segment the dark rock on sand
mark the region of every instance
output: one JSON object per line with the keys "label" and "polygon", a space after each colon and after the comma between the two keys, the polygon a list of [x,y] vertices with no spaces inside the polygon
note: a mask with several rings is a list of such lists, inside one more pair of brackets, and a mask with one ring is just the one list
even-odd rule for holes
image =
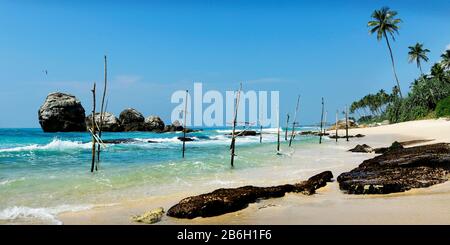
{"label": "dark rock on sand", "polygon": [[396,141],[394,142],[393,142],[391,146],[387,147],[376,148],[374,149],[375,153],[379,154],[383,154],[393,150],[399,149],[403,149],[404,148],[402,144]]}
{"label": "dark rock on sand", "polygon": [[361,134],[357,134],[353,137],[362,138],[360,137],[365,137],[365,135]]}
{"label": "dark rock on sand", "polygon": [[361,145],[359,144],[357,145],[353,148],[348,151],[355,152],[370,153],[374,151],[369,145],[365,144]]}
{"label": "dark rock on sand", "polygon": [[57,92],[48,95],[44,103],[40,108],[38,112],[38,116],[40,125],[44,132],[59,132],[82,131],[86,131],[85,116],[85,111],[79,100],[75,96],[68,94]]}
{"label": "dark rock on sand", "polygon": [[[123,131],[123,127],[122,127],[118,118],[113,115],[113,114],[108,112],[104,112],[103,115],[103,120],[101,128],[102,128],[102,131],[107,132],[119,132]],[[91,128],[92,126],[92,114],[91,114],[86,117],[86,124],[87,128]],[[96,113],[95,116],[95,120],[98,126],[100,126],[100,121],[101,113]]]}
{"label": "dark rock on sand", "polygon": [[124,110],[120,113],[119,119],[124,131],[146,131],[145,122],[144,116],[139,112],[133,108],[129,108]]}
{"label": "dark rock on sand", "polygon": [[300,192],[307,195],[314,194],[316,189],[325,186],[327,182],[330,182],[333,177],[331,171],[326,171],[312,177],[307,180],[293,185],[289,184],[270,187],[263,187],[247,186],[236,188],[222,189],[218,189],[210,193],[189,197],[182,200],[168,210],[167,215],[172,217],[181,218],[210,217],[240,210],[246,208],[249,203],[253,203],[260,199],[265,199],[285,196],[285,192]]}
{"label": "dark rock on sand", "polygon": [[444,182],[449,179],[450,169],[450,144],[444,143],[404,148],[397,142],[394,147],[387,151],[383,154],[374,158],[366,160],[356,168],[348,172],[343,173],[337,178],[340,188],[350,194],[383,194],[406,191],[415,188],[421,188]]}

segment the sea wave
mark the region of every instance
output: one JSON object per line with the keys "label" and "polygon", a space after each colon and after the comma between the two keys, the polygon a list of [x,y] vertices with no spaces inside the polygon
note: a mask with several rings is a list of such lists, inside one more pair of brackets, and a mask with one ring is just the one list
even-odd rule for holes
{"label": "sea wave", "polygon": [[84,143],[76,141],[69,141],[57,139],[53,139],[50,143],[43,145],[35,144],[10,148],[0,149],[0,152],[13,152],[34,151],[63,151],[81,149],[88,149],[92,147],[92,143]]}
{"label": "sea wave", "polygon": [[12,179],[0,180],[0,186],[6,186],[11,184],[12,183],[25,180],[25,177],[23,177],[16,179]]}
{"label": "sea wave", "polygon": [[63,223],[55,217],[62,212],[72,211],[73,212],[86,210],[91,209],[94,205],[59,205],[59,206],[48,208],[35,208],[24,206],[15,206],[6,208],[0,211],[0,220],[9,221],[11,222],[21,220],[38,220],[46,223],[53,224],[61,225]]}

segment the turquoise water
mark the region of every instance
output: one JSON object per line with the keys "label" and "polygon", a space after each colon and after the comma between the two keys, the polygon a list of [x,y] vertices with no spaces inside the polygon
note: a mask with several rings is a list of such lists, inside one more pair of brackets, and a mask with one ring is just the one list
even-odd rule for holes
{"label": "turquoise water", "polygon": [[[206,185],[212,181],[225,181],[223,176],[248,169],[262,167],[275,161],[276,129],[264,129],[263,144],[259,144],[259,136],[238,138],[237,144],[235,168],[231,169],[229,152],[230,138],[225,135],[230,130],[222,129],[210,129],[188,134],[195,139],[195,142],[186,142],[186,159],[181,158],[181,142],[177,139],[182,133],[164,133],[160,134],[147,132],[103,133],[102,139],[134,139],[138,142],[122,144],[108,144],[102,151],[99,172],[90,173],[91,155],[91,139],[88,133],[45,133],[40,129],[0,129],[0,223],[10,223],[17,219],[42,219],[49,223],[57,223],[53,216],[61,211],[89,209],[92,205],[114,203],[122,200],[155,195],[164,195],[184,190],[193,186]],[[318,141],[315,137],[297,136],[295,144],[306,144]],[[147,143],[148,139],[159,143]]]}

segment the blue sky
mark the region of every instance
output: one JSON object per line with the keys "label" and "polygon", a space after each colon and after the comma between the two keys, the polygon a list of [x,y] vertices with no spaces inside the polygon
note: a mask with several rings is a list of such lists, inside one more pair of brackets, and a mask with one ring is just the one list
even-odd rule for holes
{"label": "blue sky", "polygon": [[[396,10],[403,21],[396,43],[392,43],[402,89],[405,94],[412,80],[419,74],[416,66],[407,62],[408,46],[422,41],[430,51],[430,63],[424,65],[424,70],[428,70],[450,42],[450,0],[406,1],[147,1],[0,1],[0,111],[0,127],[38,127],[37,111],[48,93],[54,91],[64,91],[78,96],[87,112],[91,110],[91,88],[94,81],[101,84],[103,77],[103,54],[108,55],[110,90],[108,110],[118,115],[123,108],[134,107],[145,115],[157,114],[167,121],[175,105],[170,103],[170,96],[176,89],[192,89],[194,82],[203,82],[204,88],[222,91],[236,89],[240,81],[244,82],[244,89],[280,91],[281,121],[286,113],[294,110],[297,93],[302,95],[299,122],[306,124],[320,121],[320,98],[325,97],[326,107],[330,114],[368,93],[383,89],[390,91],[394,83],[386,44],[369,35],[366,25],[373,10],[386,5]],[[43,74],[42,70],[48,70],[48,75]]]}

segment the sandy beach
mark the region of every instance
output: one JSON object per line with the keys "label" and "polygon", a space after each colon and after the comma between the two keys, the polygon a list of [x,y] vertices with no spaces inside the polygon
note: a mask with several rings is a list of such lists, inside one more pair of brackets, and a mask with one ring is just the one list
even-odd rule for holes
{"label": "sandy beach", "polygon": [[[283,197],[259,201],[240,211],[210,218],[178,219],[165,216],[159,224],[450,224],[450,213],[447,209],[450,205],[450,181],[427,188],[415,189],[402,193],[382,195],[348,195],[339,190],[338,183],[335,181],[320,189],[317,194],[312,196],[290,193]],[[225,187],[234,187],[244,185],[268,186],[276,184],[291,183],[305,179],[321,171],[331,170],[335,178],[341,173],[351,170],[357,166],[364,160],[377,156],[372,153],[351,153],[346,151],[358,144],[364,143],[374,147],[388,146],[394,141],[403,141],[425,139],[434,140],[424,143],[450,142],[450,121],[445,119],[422,120],[368,128],[349,129],[349,135],[359,134],[367,135],[362,138],[353,138],[348,142],[341,138],[337,144],[334,140],[327,140],[319,147],[313,148],[296,146],[291,156],[281,158],[279,163],[243,172],[230,174],[230,178],[237,178],[243,180],[230,186],[225,183],[217,184],[216,188]],[[124,200],[115,204],[104,206],[100,205],[91,209],[77,212],[66,212],[58,215],[58,219],[65,224],[137,224],[130,221],[130,217],[161,206],[166,210],[183,198],[192,195],[213,191],[212,186],[195,188],[188,187],[184,190],[162,196],[152,196],[129,200]],[[308,163],[312,166],[319,161],[323,169],[312,168],[309,172],[305,167]],[[345,130],[340,130],[338,134],[343,135]],[[302,171],[296,171],[302,165]],[[248,178],[243,177],[252,175]]]}

